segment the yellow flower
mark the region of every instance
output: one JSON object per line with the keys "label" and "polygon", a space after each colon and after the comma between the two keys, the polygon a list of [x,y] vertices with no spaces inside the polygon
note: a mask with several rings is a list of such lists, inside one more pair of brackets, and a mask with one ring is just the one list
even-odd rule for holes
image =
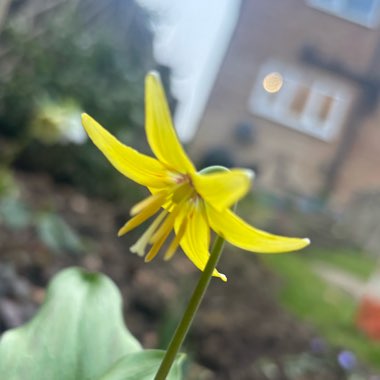
{"label": "yellow flower", "polygon": [[[237,169],[210,173],[199,173],[184,151],[176,135],[165,96],[159,76],[153,72],[147,75],[145,85],[146,133],[149,144],[156,158],[142,154],[120,142],[86,113],[82,115],[82,123],[90,138],[117,170],[130,179],[148,188],[152,195],[132,207],[130,213],[132,217],[119,231],[118,236],[123,235],[157,214],[154,220],[135,244],[131,247],[131,251],[145,257],[145,261],[151,261],[157,254],[174,229],[175,235],[166,249],[164,259],[170,259],[180,245],[187,256],[200,270],[204,269],[209,258],[210,228],[231,244],[246,250],[258,253],[277,253],[298,250],[309,244],[309,240],[276,236],[254,228],[245,222],[229,208],[246,194],[250,187],[253,174],[250,170]],[[226,276],[215,270],[213,274],[226,282]],[[150,249],[145,256],[145,249],[150,244]]]}

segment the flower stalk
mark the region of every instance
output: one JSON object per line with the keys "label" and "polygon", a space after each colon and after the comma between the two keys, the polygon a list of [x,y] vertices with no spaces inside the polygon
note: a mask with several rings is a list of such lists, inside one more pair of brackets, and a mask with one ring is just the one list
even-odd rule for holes
{"label": "flower stalk", "polygon": [[209,259],[205,268],[200,277],[196,287],[194,290],[186,309],[169,345],[163,360],[155,377],[155,380],[165,380],[180,348],[188,332],[197,311],[203,299],[215,268],[220,258],[224,244],[224,238],[217,236],[211,251]]}

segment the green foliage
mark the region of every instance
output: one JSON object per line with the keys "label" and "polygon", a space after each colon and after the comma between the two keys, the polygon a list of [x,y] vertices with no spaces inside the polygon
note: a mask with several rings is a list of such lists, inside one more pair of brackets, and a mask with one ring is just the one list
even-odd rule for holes
{"label": "green foliage", "polygon": [[7,227],[12,230],[20,231],[26,228],[35,228],[41,242],[45,244],[49,249],[56,253],[68,252],[73,254],[82,253],[84,250],[84,243],[77,233],[66,223],[64,219],[53,210],[45,211],[39,210],[35,210],[23,201],[17,195],[18,191],[16,183],[13,183],[14,188],[3,196],[0,191],[0,221]]}
{"label": "green foliage", "polygon": [[58,253],[63,251],[67,251],[73,253],[78,253],[83,251],[83,246],[82,242],[78,236],[62,218],[53,213],[44,212],[39,215],[36,220],[36,226],[38,234],[42,242],[53,251]]}
{"label": "green foliage", "polygon": [[373,272],[376,267],[376,259],[372,257],[364,251],[353,249],[340,248],[340,249],[329,250],[318,248],[313,248],[309,250],[306,259],[311,260],[316,263],[324,261],[323,262],[336,267],[362,279],[367,280]]}
{"label": "green foliage", "polygon": [[0,197],[6,197],[11,196],[16,193],[18,192],[18,186],[15,180],[12,172],[8,167],[1,165],[0,168]]}
{"label": "green foliage", "polygon": [[153,66],[151,33],[147,25],[149,20],[139,6],[132,0],[121,1],[82,0],[63,2],[60,6],[38,15],[38,7],[45,8],[44,2],[35,1],[37,14],[34,18],[12,13],[1,36],[0,47],[8,53],[0,58],[0,70],[8,75],[0,75],[0,134],[18,145],[13,158],[17,165],[25,170],[49,171],[57,180],[72,183],[88,193],[114,198],[126,191],[124,182],[105,161],[101,154],[95,153],[92,145],[89,141],[84,147],[73,144],[61,145],[46,145],[57,126],[51,124],[52,117],[46,122],[46,104],[54,106],[47,107],[56,114],[60,113],[58,108],[73,104],[78,116],[76,122],[80,129],[80,111],[88,112],[119,137],[128,137],[129,142],[142,132],[144,75]]}
{"label": "green foliage", "polygon": [[[24,18],[10,19],[2,37],[2,45],[7,47],[9,56],[14,57],[15,63],[9,78],[3,79],[0,96],[3,105],[11,105],[11,107],[3,107],[0,116],[1,130],[13,135],[21,133],[24,127],[28,125],[34,110],[35,102],[46,96],[58,99],[63,97],[76,99],[86,111],[95,115],[104,114],[102,121],[116,129],[122,125],[134,127],[142,121],[143,80],[147,68],[152,64],[151,51],[151,43],[149,39],[142,40],[134,44],[129,43],[128,38],[120,39],[111,28],[112,20],[105,21],[101,18],[94,19],[92,24],[85,24],[84,14],[72,7],[69,1],[67,6],[51,12],[46,19],[36,18],[36,31]],[[147,21],[147,17],[140,12],[139,20],[132,21],[129,39],[140,37],[132,32],[137,25]],[[136,13],[137,5],[133,5],[133,1],[128,1],[130,9],[124,10]],[[115,1],[110,1],[108,7],[115,7]],[[151,34],[146,27],[146,34]]]}
{"label": "green foliage", "polygon": [[[77,268],[69,268],[58,274],[49,287],[45,303],[33,320],[24,326],[5,333],[0,341],[0,371],[2,378],[9,380],[135,380],[151,380],[159,365],[163,355],[163,351],[143,351],[139,343],[125,327],[122,316],[121,295],[111,280],[102,274],[88,272]],[[168,379],[175,380],[181,379],[179,367],[183,358],[179,357]]]}
{"label": "green foliage", "polygon": [[32,216],[29,210],[24,203],[18,200],[14,197],[5,197],[0,199],[0,219],[10,228],[15,230],[19,230],[24,228],[31,224]]}
{"label": "green foliage", "polygon": [[[293,253],[289,255],[282,255],[274,257],[270,255],[261,256],[261,259],[280,275],[285,282],[280,294],[281,302],[299,317],[312,323],[319,331],[325,337],[333,344],[351,349],[363,360],[379,367],[380,344],[370,341],[358,331],[355,325],[355,321],[357,309],[357,304],[354,299],[333,286],[326,283],[312,271],[313,260],[305,257],[309,254],[305,253]],[[325,254],[327,264],[330,256],[335,255],[333,250]]]}
{"label": "green foliage", "polygon": [[[156,350],[147,350],[138,352],[127,355],[121,359],[103,376],[98,380],[149,380],[153,379],[161,363],[164,356],[164,351]],[[185,355],[179,355],[170,372],[166,380],[176,380],[181,379],[181,364]]]}

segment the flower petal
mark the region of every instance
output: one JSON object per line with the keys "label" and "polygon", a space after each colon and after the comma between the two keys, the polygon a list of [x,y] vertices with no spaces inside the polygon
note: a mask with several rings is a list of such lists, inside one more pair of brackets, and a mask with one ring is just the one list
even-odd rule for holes
{"label": "flower petal", "polygon": [[195,172],[195,168],[183,149],[179,141],[173,126],[168,105],[159,75],[154,72],[150,72],[146,77],[145,87],[146,127],[147,138],[150,146],[153,152],[159,160],[169,168],[184,174]]}
{"label": "flower petal", "polygon": [[172,182],[167,169],[158,160],[140,153],[136,150],[129,147],[123,144],[112,135],[90,116],[84,113],[82,116],[82,123],[87,133],[92,141],[118,171],[127,177],[143,186],[149,186],[157,188],[164,188],[167,184]]}
{"label": "flower petal", "polygon": [[93,142],[106,157],[115,168],[124,175],[136,182],[142,185],[158,188],[166,187],[167,184],[172,182],[167,169],[158,160],[140,153],[132,148],[125,145],[120,142],[91,117],[86,114],[82,114],[82,123],[86,131]]}
{"label": "flower petal", "polygon": [[212,229],[218,234],[224,238],[230,243],[242,249],[259,253],[279,253],[293,251],[301,249],[308,245],[310,243],[309,239],[292,238],[275,235],[262,231],[251,226],[244,221],[230,210],[226,209],[222,211],[218,211],[207,204],[206,209],[209,223]]}
{"label": "flower petal", "polygon": [[195,188],[202,197],[215,208],[220,211],[223,209],[227,208],[234,204],[247,193],[250,187],[253,176],[253,172],[249,170],[237,169],[232,169],[232,170],[220,172],[216,172],[207,174],[198,173],[192,176],[192,180]]}
{"label": "flower petal", "polygon": [[[182,217],[187,218],[186,223],[186,228],[183,236],[180,242],[180,245],[184,252],[197,268],[203,271],[209,259],[210,231],[207,221],[204,209],[203,202],[199,202],[195,205],[190,207],[190,209],[185,207],[182,211]],[[225,281],[227,280],[226,276],[220,273],[215,269],[212,276],[218,277]],[[183,219],[178,217],[175,230],[178,234]]]}

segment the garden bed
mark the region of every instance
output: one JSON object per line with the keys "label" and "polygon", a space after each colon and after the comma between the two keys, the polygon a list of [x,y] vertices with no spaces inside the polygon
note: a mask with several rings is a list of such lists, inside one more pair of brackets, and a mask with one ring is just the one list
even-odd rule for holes
{"label": "garden bed", "polygon": [[[168,264],[159,258],[148,264],[129,252],[128,248],[138,236],[139,230],[120,240],[115,234],[128,216],[128,210],[99,199],[90,199],[71,188],[53,183],[45,176],[19,173],[16,179],[17,191],[13,192],[12,199],[14,209],[7,215],[3,208],[0,229],[0,326],[3,331],[27,321],[44,299],[44,291],[48,281],[61,268],[74,265],[102,271],[107,274],[117,283],[123,294],[125,317],[128,327],[146,348],[165,347],[199,274],[183,254],[179,252]],[[359,364],[340,360],[345,348],[329,346],[311,326],[298,320],[280,305],[277,297],[283,284],[256,256],[227,246],[218,268],[229,277],[226,284],[217,279],[213,280],[184,348],[193,363],[186,368],[188,379],[231,379],[338,380],[347,379],[354,372],[360,375],[359,379],[367,379],[370,372]]]}

